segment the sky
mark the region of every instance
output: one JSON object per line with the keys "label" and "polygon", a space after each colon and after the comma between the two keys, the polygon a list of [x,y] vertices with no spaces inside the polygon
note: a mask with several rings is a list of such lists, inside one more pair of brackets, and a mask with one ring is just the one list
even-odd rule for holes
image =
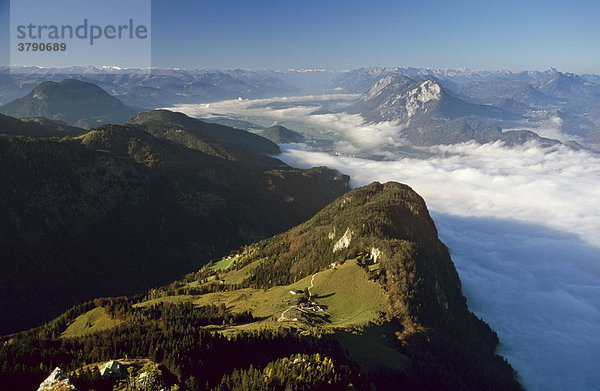
{"label": "sky", "polygon": [[10,31],[10,25],[9,0],[0,0],[0,62],[0,66],[8,66],[10,63],[9,59]]}
{"label": "sky", "polygon": [[[581,73],[600,73],[600,25],[597,21],[600,14],[600,2],[594,0],[566,1],[561,0],[529,1],[507,0],[500,2],[462,0],[398,1],[389,0],[373,1],[352,0],[340,1],[243,1],[233,0],[225,1],[153,0],[152,5],[152,62],[155,67],[180,67],[194,69],[212,68],[227,69],[237,68],[260,69],[319,68],[335,70],[352,69],[365,66],[407,66],[441,68],[465,67],[482,70],[542,70],[553,66],[562,71]],[[0,34],[7,35],[8,0],[0,0]],[[1,39],[0,48],[6,64],[8,39]],[[53,1],[43,1],[44,9]]]}
{"label": "sky", "polygon": [[[17,65],[54,67],[118,65],[122,67],[139,68],[148,68],[152,65],[151,58],[151,0],[88,0],[84,2],[77,0],[53,0],[41,2],[40,0],[10,0],[10,35],[9,40],[4,39],[4,45],[10,45],[10,64]],[[5,0],[0,10],[7,9]],[[44,44],[43,50],[38,50],[39,44]],[[55,36],[50,35],[53,27]],[[61,43],[64,49],[59,50]]]}

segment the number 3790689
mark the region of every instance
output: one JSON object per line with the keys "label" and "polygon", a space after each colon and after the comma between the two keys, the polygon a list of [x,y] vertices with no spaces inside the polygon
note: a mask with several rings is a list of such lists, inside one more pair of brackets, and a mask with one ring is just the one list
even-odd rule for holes
{"label": "number 3790689", "polygon": [[44,43],[28,42],[24,43],[22,42],[17,44],[18,51],[26,51],[53,52],[66,51],[67,47],[66,43]]}

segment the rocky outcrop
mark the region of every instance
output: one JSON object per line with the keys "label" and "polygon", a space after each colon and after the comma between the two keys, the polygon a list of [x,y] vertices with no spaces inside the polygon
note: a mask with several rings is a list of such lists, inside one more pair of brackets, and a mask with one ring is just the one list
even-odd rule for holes
{"label": "rocky outcrop", "polygon": [[476,104],[464,101],[448,91],[438,82],[432,79],[414,80],[402,75],[393,74],[383,77],[376,82],[367,93],[363,94],[358,103],[351,107],[348,112],[360,114],[367,122],[396,121],[402,122],[427,119],[429,120],[452,119],[469,116],[491,118],[516,119],[518,116],[494,106]]}
{"label": "rocky outcrop", "polygon": [[69,378],[60,367],[56,367],[52,373],[41,383],[37,391],[63,391],[76,390],[76,388],[71,382]]}

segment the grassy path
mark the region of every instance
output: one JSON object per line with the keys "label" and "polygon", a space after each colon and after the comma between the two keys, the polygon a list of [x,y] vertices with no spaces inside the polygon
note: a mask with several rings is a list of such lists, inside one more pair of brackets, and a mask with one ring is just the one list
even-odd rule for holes
{"label": "grassy path", "polygon": [[314,287],[314,279],[316,275],[316,273],[312,275],[310,286],[307,289],[309,294],[309,298],[313,297],[312,296],[311,291],[310,293],[310,289]]}
{"label": "grassy path", "polygon": [[288,307],[286,310],[283,311],[281,315],[277,320],[277,322],[289,321],[291,320],[285,317],[285,313],[286,313],[290,310],[296,308],[296,305]]}

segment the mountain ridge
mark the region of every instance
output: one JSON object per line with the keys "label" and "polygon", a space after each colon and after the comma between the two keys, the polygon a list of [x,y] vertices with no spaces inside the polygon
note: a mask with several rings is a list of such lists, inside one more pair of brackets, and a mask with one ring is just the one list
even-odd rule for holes
{"label": "mountain ridge", "polygon": [[[177,377],[174,383],[190,385],[193,378],[212,390],[236,389],[234,384],[254,384],[255,370],[276,370],[275,363],[284,360],[321,363],[324,356],[333,363],[341,378],[319,371],[326,378],[298,377],[281,374],[285,383],[308,381],[308,389],[327,382],[364,389],[457,389],[521,390],[514,371],[494,350],[498,343],[497,336],[488,326],[468,311],[458,276],[446,248],[437,236],[437,231],[422,198],[406,185],[390,182],[370,184],[342,195],[309,220],[285,232],[246,247],[177,281],[132,298],[105,298],[81,305],[35,331],[44,344],[52,344],[57,335],[77,326],[80,331],[62,337],[62,341],[73,341],[25,370],[42,379],[47,375],[43,370],[56,354],[67,356],[65,369],[74,375],[74,382],[94,381],[92,376],[75,370],[86,362],[81,357],[94,346],[99,347],[90,360],[105,361],[112,357],[133,356],[152,360]],[[12,344],[0,346],[0,355],[11,367],[16,359],[28,362],[33,345],[27,332],[13,336]],[[347,301],[360,305],[377,305],[384,297],[388,303],[384,318],[375,311],[339,322],[330,321],[348,315]],[[102,314],[108,328],[89,334],[77,334],[89,326],[91,312]],[[9,371],[2,373],[8,381],[20,379],[20,375]],[[382,365],[375,370],[365,367],[373,360]],[[166,345],[171,341],[189,341],[185,344]],[[236,353],[228,359],[224,352]],[[267,374],[265,383],[273,384]],[[245,368],[241,374],[235,368]]]}
{"label": "mountain ridge", "polygon": [[41,117],[34,117],[18,119],[13,117],[7,116],[0,114],[0,134],[31,137],[60,137],[76,135],[84,132],[84,129],[70,126],[63,122],[55,121]]}
{"label": "mountain ridge", "polygon": [[[156,136],[174,139],[178,138],[184,131],[195,137],[203,139],[219,140],[231,144],[247,149],[251,150],[256,153],[274,155],[280,153],[279,147],[274,143],[268,139],[255,134],[226,126],[207,122],[192,118],[182,113],[161,109],[140,113],[127,119],[126,124],[141,126]],[[186,144],[189,148],[192,144]]]}
{"label": "mountain ridge", "polygon": [[[138,125],[107,125],[80,135],[53,139],[27,139],[17,136],[0,136],[1,168],[0,235],[2,242],[2,313],[20,314],[2,320],[3,332],[29,326],[86,297],[110,294],[110,285],[114,292],[129,293],[176,276],[229,249],[273,234],[307,218],[347,189],[348,178],[326,168],[294,169],[275,159],[261,155],[249,149],[208,138],[203,139],[204,150],[188,148],[181,143],[153,136]],[[110,278],[107,285],[92,274],[94,270],[107,277],[114,272],[118,278]],[[118,266],[112,260],[123,262],[123,270],[117,273]],[[31,307],[30,311],[12,311],[22,306]],[[72,286],[63,286],[60,281],[69,281]],[[33,302],[45,304],[31,308]]]}
{"label": "mountain ridge", "polygon": [[274,125],[258,133],[259,135],[268,139],[278,144],[287,143],[301,143],[306,141],[306,137],[302,134],[291,130],[283,126],[279,125]]}
{"label": "mountain ridge", "polygon": [[127,106],[95,84],[72,79],[65,79],[59,83],[48,81],[41,83],[25,96],[8,103],[0,107],[0,113],[15,117],[44,117],[65,122],[79,127],[88,128],[111,122],[121,122],[135,113],[136,110]]}

